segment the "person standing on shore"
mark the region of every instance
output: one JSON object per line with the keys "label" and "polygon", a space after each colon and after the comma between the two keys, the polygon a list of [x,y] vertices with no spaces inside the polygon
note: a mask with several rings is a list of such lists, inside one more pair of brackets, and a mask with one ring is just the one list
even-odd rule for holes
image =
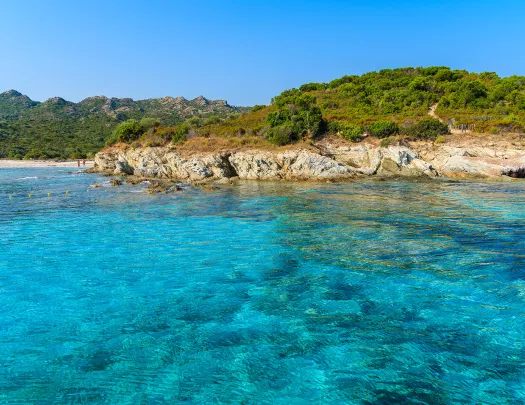
{"label": "person standing on shore", "polygon": [[83,159],[83,163],[82,161],[84,168],[86,164],[86,161],[87,160]]}
{"label": "person standing on shore", "polygon": [[77,167],[80,168],[80,160],[77,160]]}

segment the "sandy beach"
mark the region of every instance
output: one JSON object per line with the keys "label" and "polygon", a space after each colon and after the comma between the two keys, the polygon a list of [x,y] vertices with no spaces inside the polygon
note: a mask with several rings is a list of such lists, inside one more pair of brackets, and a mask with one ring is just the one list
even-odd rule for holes
{"label": "sandy beach", "polygon": [[[56,162],[58,161],[40,160],[8,160],[0,159],[0,168],[14,168],[47,167],[77,167],[78,165],[77,161],[64,161]],[[93,166],[94,161],[86,161],[86,165],[84,167],[81,161],[81,168],[87,168]]]}

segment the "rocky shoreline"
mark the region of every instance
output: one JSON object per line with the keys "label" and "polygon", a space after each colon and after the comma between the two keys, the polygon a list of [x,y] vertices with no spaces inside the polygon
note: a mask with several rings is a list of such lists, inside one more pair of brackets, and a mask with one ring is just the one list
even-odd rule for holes
{"label": "rocky shoreline", "polygon": [[187,182],[216,181],[227,183],[232,179],[248,180],[339,181],[371,176],[384,177],[477,179],[489,179],[510,180],[525,177],[525,150],[518,146],[514,148],[496,144],[486,146],[454,144],[437,144],[430,142],[409,143],[405,142],[383,147],[373,143],[348,144],[321,142],[305,148],[278,150],[234,150],[188,154],[169,147],[152,147],[120,149],[98,152],[91,172],[113,175],[131,175],[142,178],[174,179]]}

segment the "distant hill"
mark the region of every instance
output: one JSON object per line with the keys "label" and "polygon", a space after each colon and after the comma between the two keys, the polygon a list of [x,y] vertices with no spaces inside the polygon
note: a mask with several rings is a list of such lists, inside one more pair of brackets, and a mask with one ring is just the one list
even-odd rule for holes
{"label": "distant hill", "polygon": [[189,100],[182,97],[166,97],[154,99],[136,100],[129,98],[110,98],[103,96],[89,97],[75,104],[60,97],[51,98],[43,102],[37,102],[15,90],[9,90],[0,94],[0,158],[72,158],[90,155],[102,148],[106,139],[110,136],[114,127],[119,123],[128,119],[157,118],[165,126],[174,125],[192,117],[205,117],[216,116],[223,118],[248,110],[247,108],[231,106],[224,100],[209,100],[202,96]]}

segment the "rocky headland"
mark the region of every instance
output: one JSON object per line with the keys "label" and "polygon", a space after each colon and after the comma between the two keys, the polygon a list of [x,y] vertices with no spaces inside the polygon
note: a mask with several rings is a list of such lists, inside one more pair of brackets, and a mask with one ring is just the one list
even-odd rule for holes
{"label": "rocky headland", "polygon": [[211,181],[227,182],[231,179],[250,180],[341,181],[363,177],[451,178],[456,179],[489,179],[510,180],[525,177],[525,148],[522,143],[486,138],[454,136],[443,145],[429,141],[414,142],[398,141],[383,146],[377,141],[369,140],[359,143],[348,143],[335,138],[286,148],[264,149],[221,149],[213,151],[202,151],[171,147],[145,147],[133,148],[129,146],[110,149],[97,153],[92,171],[112,175],[131,175],[141,178],[171,179],[188,182]]}

